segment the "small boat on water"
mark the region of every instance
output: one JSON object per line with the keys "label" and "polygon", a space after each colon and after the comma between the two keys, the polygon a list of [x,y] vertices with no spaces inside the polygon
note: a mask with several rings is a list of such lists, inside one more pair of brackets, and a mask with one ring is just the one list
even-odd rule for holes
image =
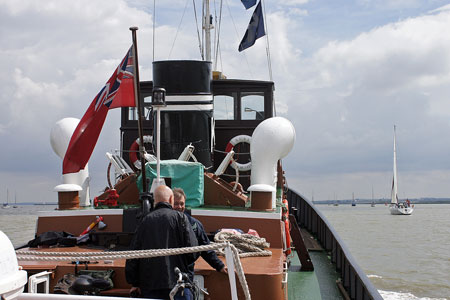
{"label": "small boat on water", "polygon": [[394,124],[394,149],[393,154],[394,152],[393,161],[393,177],[391,193],[391,202],[389,206],[390,213],[393,215],[411,215],[414,209],[414,207],[408,199],[404,202],[399,202],[398,195],[397,171],[397,164],[396,141],[396,127]]}
{"label": "small boat on water", "polygon": [[[190,209],[190,214],[202,223],[211,240],[216,242],[211,249],[224,250],[225,254],[221,259],[228,266],[228,275],[215,271],[200,257],[195,264],[195,280],[200,287],[208,292],[203,299],[272,299],[276,300],[323,299],[383,299],[358,265],[332,226],[310,200],[287,186],[282,161],[289,153],[295,143],[295,129],[289,120],[274,115],[273,81],[228,79],[213,70],[209,55],[202,61],[182,60],[153,62],[153,81],[139,81],[137,61],[136,28],[130,28],[133,33],[133,45],[114,74],[123,76],[120,82],[110,81],[94,100],[86,114],[106,109],[100,105],[114,105],[119,96],[136,98],[135,105],[121,106],[121,150],[117,153],[106,153],[108,165],[107,174],[113,169],[116,175],[114,180],[108,177],[108,188],[91,202],[89,195],[89,175],[84,165],[78,170],[74,161],[85,158],[86,140],[77,146],[77,139],[87,131],[86,119],[67,118],[58,122],[52,130],[51,137],[53,149],[63,160],[63,183],[55,188],[58,193],[58,210],[39,212],[36,229],[36,239],[16,252],[22,271],[28,272],[29,279],[28,294],[22,294],[23,299],[32,299],[38,284],[44,283],[48,299],[66,299],[67,295],[80,293],[69,279],[85,271],[114,272],[113,287],[97,290],[88,283],[84,288],[85,297],[129,297],[130,286],[125,279],[125,257],[151,257],[129,251],[130,242],[141,220],[152,208],[152,186],[161,184],[183,188],[187,196],[186,204]],[[232,228],[264,239],[264,250],[241,258],[232,251],[230,244],[224,245],[216,236],[223,228]],[[54,244],[41,241],[56,232],[72,233],[57,240]],[[134,93],[130,96],[124,87],[130,81],[134,83]],[[206,20],[210,20],[209,1],[204,1]],[[171,255],[175,249],[160,249],[164,255]],[[263,16],[254,13],[251,24]],[[114,95],[104,91],[115,86]],[[209,21],[202,28],[210,31]],[[233,270],[238,274],[238,285]]]}
{"label": "small boat on water", "polygon": [[17,194],[15,191],[15,199],[14,203],[13,208],[18,208],[17,203]]}
{"label": "small boat on water", "polygon": [[9,191],[7,188],[7,194],[6,201],[4,204],[3,202],[2,209],[7,209],[12,207],[9,205]]}

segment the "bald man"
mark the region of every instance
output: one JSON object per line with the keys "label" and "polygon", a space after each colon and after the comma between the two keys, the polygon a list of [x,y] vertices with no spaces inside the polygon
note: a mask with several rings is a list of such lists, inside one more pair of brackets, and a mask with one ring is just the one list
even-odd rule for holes
{"label": "bald man", "polygon": [[[154,200],[155,208],[144,218],[137,231],[133,239],[131,249],[135,250],[175,248],[197,246],[197,240],[193,230],[186,216],[178,211],[172,209],[174,202],[174,196],[172,190],[166,186],[160,186],[154,190]],[[178,267],[184,274],[189,272],[188,266],[194,262],[198,256],[197,254],[185,254],[145,259],[137,259],[127,260],[126,265],[126,279],[132,286],[130,293],[136,293],[146,298],[169,299],[169,293],[176,283],[177,278],[173,268]],[[192,299],[191,294],[187,290],[183,297],[178,295],[175,299]]]}

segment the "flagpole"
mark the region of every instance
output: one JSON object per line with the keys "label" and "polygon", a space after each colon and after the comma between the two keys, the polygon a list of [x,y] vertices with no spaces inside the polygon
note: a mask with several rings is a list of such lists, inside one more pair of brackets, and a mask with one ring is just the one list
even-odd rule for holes
{"label": "flagpole", "polygon": [[133,62],[134,72],[134,81],[135,97],[135,101],[138,112],[138,131],[140,143],[139,144],[139,148],[141,167],[142,180],[143,192],[147,194],[148,190],[146,176],[145,163],[145,159],[144,155],[145,151],[143,135],[142,106],[139,98],[140,94],[139,75],[138,63],[137,46],[137,41],[136,32],[138,29],[138,27],[132,27],[128,28],[132,31],[133,49],[133,54],[134,58]]}

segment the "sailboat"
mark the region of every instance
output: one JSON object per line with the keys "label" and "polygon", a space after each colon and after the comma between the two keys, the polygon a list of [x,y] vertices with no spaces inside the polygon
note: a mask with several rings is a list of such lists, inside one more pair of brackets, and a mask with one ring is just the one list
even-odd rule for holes
{"label": "sailboat", "polygon": [[6,203],[3,203],[2,208],[5,209],[10,208],[10,206],[8,202],[9,202],[9,191],[7,188],[7,198]]}
{"label": "sailboat", "polygon": [[15,202],[13,206],[13,208],[18,208],[17,203],[17,195],[15,191]]}
{"label": "sailboat", "polygon": [[394,124],[394,146],[393,169],[393,178],[391,196],[391,202],[389,206],[390,212],[393,215],[410,215],[413,211],[413,207],[411,207],[410,202],[409,200],[403,203],[399,203],[398,196],[397,172],[397,166],[396,143],[396,127]]}
{"label": "sailboat", "polygon": [[373,185],[372,187],[372,198],[371,207],[375,207],[374,196]]}

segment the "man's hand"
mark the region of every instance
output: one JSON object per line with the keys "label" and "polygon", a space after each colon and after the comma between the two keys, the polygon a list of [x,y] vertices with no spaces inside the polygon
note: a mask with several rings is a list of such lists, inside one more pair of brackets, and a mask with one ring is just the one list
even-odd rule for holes
{"label": "man's hand", "polygon": [[220,271],[221,273],[228,274],[228,272],[226,266],[224,266]]}
{"label": "man's hand", "polygon": [[132,287],[130,290],[130,296],[133,297],[139,296],[141,293],[140,288],[138,287]]}

